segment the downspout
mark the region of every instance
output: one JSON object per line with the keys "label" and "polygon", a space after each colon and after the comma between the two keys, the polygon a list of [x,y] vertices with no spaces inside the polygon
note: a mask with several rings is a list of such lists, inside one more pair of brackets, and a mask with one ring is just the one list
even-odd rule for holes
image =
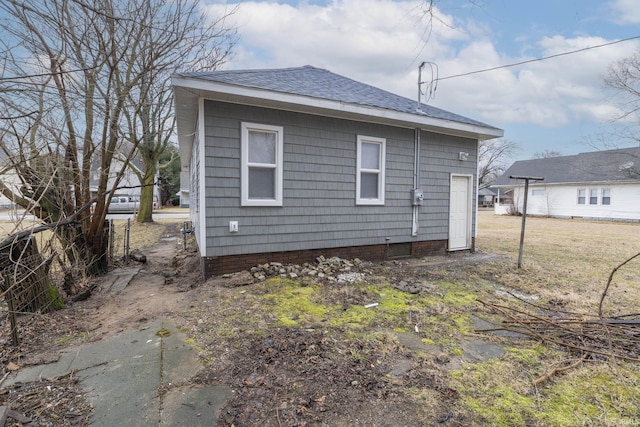
{"label": "downspout", "polygon": [[[420,127],[415,129],[414,152],[414,176],[413,189],[418,189],[420,182],[420,135],[421,131]],[[419,220],[419,210],[420,206],[418,205],[412,200],[412,236],[418,236]]]}

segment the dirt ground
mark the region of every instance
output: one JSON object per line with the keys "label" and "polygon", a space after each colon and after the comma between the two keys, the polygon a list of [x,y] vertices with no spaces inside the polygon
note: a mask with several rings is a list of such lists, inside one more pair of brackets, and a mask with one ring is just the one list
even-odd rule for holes
{"label": "dirt ground", "polygon": [[[357,280],[344,282],[327,279],[276,275],[254,284],[249,273],[200,281],[193,245],[185,252],[177,224],[156,224],[144,231],[159,243],[143,248],[148,261],[124,290],[113,294],[96,290],[90,298],[45,316],[23,316],[20,320],[21,346],[12,347],[5,314],[0,321],[0,361],[5,371],[57,359],[58,351],[69,346],[98,339],[138,326],[161,315],[173,319],[186,334],[202,360],[203,368],[192,380],[193,384],[229,384],[234,395],[214,425],[227,426],[372,426],[575,425],[618,414],[617,421],[640,420],[635,403],[640,397],[636,389],[638,369],[617,365],[625,376],[635,376],[610,398],[617,406],[596,397],[603,410],[599,415],[548,406],[545,399],[554,397],[561,380],[545,389],[530,386],[532,380],[546,373],[553,364],[571,357],[571,353],[555,347],[543,348],[534,341],[475,332],[477,319],[494,319],[476,300],[496,298],[496,290],[522,291],[522,285],[507,289],[501,281],[503,272],[511,270],[512,256],[487,252],[381,263],[358,263],[347,270]],[[91,409],[75,378],[65,377],[50,381],[14,386],[0,392],[0,403],[32,418],[37,426],[86,425]],[[508,348],[489,359],[474,356],[470,348]],[[500,406],[484,403],[483,398],[493,399]],[[494,416],[486,410],[505,412]]]}

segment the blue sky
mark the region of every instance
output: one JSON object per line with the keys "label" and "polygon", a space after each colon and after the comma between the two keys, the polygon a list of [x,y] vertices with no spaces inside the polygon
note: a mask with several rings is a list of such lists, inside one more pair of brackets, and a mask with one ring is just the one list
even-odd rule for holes
{"label": "blue sky", "polygon": [[[613,136],[616,126],[612,121],[620,112],[618,100],[602,81],[609,67],[621,59],[631,55],[640,48],[640,39],[615,44],[570,55],[462,77],[442,79],[446,77],[609,43],[621,39],[640,36],[640,8],[634,0],[435,0],[436,18],[430,27],[419,0],[369,0],[291,1],[233,1],[208,3],[209,12],[215,17],[237,4],[239,9],[226,21],[238,27],[239,41],[233,58],[223,67],[227,69],[272,68],[314,65],[413,99],[417,98],[418,65],[424,61],[436,63],[439,77],[434,98],[427,103],[505,129],[505,138],[520,145],[522,150],[514,159],[526,159],[543,150],[554,150],[566,155],[601,148],[601,141],[615,145],[626,145]],[[432,80],[430,71],[422,78]]]}

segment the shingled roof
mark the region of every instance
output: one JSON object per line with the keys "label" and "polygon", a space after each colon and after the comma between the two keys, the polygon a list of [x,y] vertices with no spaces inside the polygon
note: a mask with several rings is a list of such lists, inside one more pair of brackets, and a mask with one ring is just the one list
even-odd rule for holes
{"label": "shingled roof", "polygon": [[484,140],[503,136],[503,130],[475,120],[424,104],[419,109],[416,101],[383,90],[339,75],[326,70],[310,66],[293,68],[252,70],[226,70],[207,72],[191,72],[172,75],[172,82],[175,95],[176,117],[183,168],[187,166],[193,135],[198,118],[198,99],[206,99],[252,106],[325,116],[414,129],[418,128],[428,131],[479,140]]}
{"label": "shingled roof", "polygon": [[233,70],[205,72],[182,73],[177,76],[196,78],[208,81],[303,96],[385,109],[456,122],[464,123],[484,127],[493,127],[484,123],[425,104],[421,105],[420,112],[417,108],[417,101],[403,97],[331,72],[327,70],[308,65],[303,67],[276,69]]}
{"label": "shingled roof", "polygon": [[510,167],[494,182],[493,186],[508,186],[521,185],[522,181],[518,182],[509,178],[512,176],[520,176],[543,177],[544,181],[539,184],[588,183],[623,182],[640,181],[640,147],[581,153],[576,155],[517,161]]}

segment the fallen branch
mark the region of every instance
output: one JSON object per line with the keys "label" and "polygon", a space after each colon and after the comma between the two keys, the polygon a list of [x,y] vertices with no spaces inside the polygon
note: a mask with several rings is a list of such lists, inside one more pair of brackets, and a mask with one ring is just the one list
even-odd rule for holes
{"label": "fallen branch", "polygon": [[553,376],[558,373],[573,369],[577,367],[582,363],[583,363],[587,356],[584,354],[580,358],[574,361],[574,362],[567,366],[556,368],[554,368],[550,371],[541,376],[533,381],[533,385],[536,386],[552,377]]}
{"label": "fallen branch", "polygon": [[4,427],[6,422],[7,418],[11,418],[17,421],[22,424],[29,423],[31,422],[31,419],[25,416],[14,410],[9,409],[7,406],[0,406],[0,427]]}
{"label": "fallen branch", "polygon": [[612,281],[615,274],[619,269],[634,259],[640,256],[640,252],[629,258],[614,268],[611,272],[604,290],[603,291],[599,303],[598,310],[598,314],[601,319],[602,317],[603,305],[605,297],[606,297]]}
{"label": "fallen branch", "polygon": [[606,360],[613,358],[640,363],[640,319],[634,318],[601,319],[579,314],[575,317],[565,318],[552,317],[539,314],[539,305],[534,314],[523,309],[477,300],[503,318],[502,322],[494,328],[476,330],[480,332],[488,332],[498,330],[504,330],[520,334],[539,341],[550,343],[560,346],[587,358]]}

